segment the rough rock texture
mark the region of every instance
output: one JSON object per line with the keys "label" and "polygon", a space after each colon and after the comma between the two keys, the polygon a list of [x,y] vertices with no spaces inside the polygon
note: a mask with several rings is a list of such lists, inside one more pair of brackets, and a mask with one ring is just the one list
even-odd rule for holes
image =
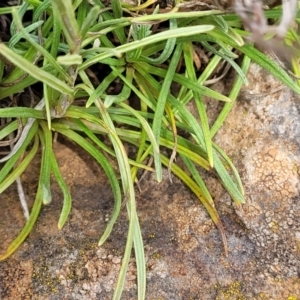
{"label": "rough rock texture", "polygon": [[[229,257],[225,257],[220,235],[203,207],[186,187],[176,178],[170,183],[166,173],[163,183],[157,184],[151,174],[141,184],[142,191],[137,193],[138,210],[145,245],[148,283],[147,299],[220,299],[244,299],[293,300],[300,299],[300,232],[299,179],[300,162],[299,147],[300,127],[299,98],[254,64],[249,75],[250,85],[244,90],[225,124],[218,134],[215,140],[231,157],[241,173],[248,203],[238,210],[213,175],[206,175],[206,181],[212,192],[218,210],[224,224],[228,241]],[[124,209],[110,239],[101,248],[96,245],[111,212],[113,203],[112,194],[100,168],[82,151],[73,146],[56,143],[56,148],[61,168],[73,194],[73,207],[71,217],[63,230],[58,231],[56,226],[61,206],[61,196],[54,185],[53,203],[43,209],[37,225],[21,248],[8,260],[0,263],[0,300],[21,299],[111,299],[121,262],[127,231],[126,213]],[[16,194],[14,186],[1,196],[0,224],[1,252],[5,250],[24,222]],[[128,271],[123,299],[136,299],[136,272],[134,259],[132,259]],[[34,177],[39,165],[34,165],[23,177],[27,194],[33,197],[37,184]],[[217,109],[214,103],[210,109]]]}

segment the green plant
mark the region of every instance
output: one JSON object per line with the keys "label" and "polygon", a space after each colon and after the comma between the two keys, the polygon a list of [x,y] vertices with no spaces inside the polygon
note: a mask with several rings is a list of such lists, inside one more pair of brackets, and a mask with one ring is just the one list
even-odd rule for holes
{"label": "green plant", "polygon": [[[200,175],[198,167],[215,172],[237,206],[244,202],[243,188],[237,171],[228,157],[212,140],[228,114],[243,84],[247,82],[246,75],[251,60],[255,61],[299,94],[300,89],[282,68],[252,46],[244,44],[243,37],[248,34],[242,30],[238,18],[234,15],[221,15],[220,11],[178,12],[176,8],[168,13],[159,13],[156,8],[151,15],[140,16],[136,13],[150,5],[151,1],[135,7],[113,0],[107,9],[100,0],[94,0],[94,6],[85,1],[44,0],[28,0],[16,9],[0,9],[0,13],[13,13],[10,42],[0,44],[0,53],[5,59],[0,62],[0,100],[16,94],[37,82],[42,82],[44,96],[35,108],[23,107],[0,108],[0,118],[15,118],[9,125],[0,130],[0,139],[7,137],[18,128],[18,119],[24,126],[21,136],[9,155],[0,160],[5,163],[0,171],[0,194],[13,183],[28,166],[40,147],[43,149],[37,194],[28,221],[20,233],[0,259],[5,259],[17,249],[32,230],[43,204],[51,203],[50,176],[51,172],[63,192],[64,200],[58,227],[63,228],[71,208],[71,195],[58,167],[52,146],[53,134],[56,132],[75,142],[88,152],[102,167],[109,181],[115,198],[114,209],[109,223],[99,242],[101,246],[110,234],[120,212],[122,199],[126,199],[129,223],[127,240],[122,265],[113,299],[120,299],[130,256],[133,247],[137,264],[138,298],[145,299],[146,275],[143,243],[136,209],[134,185],[139,169],[155,172],[158,181],[162,181],[162,164],[177,176],[190,188],[203,204],[221,233],[226,253],[227,249],[225,232],[209,191]],[[206,83],[223,60],[236,70],[237,75],[230,94],[226,96],[207,88]],[[203,95],[225,103],[215,123],[210,128],[203,100]],[[199,77],[194,67],[194,45],[200,46],[213,54]],[[88,69],[99,64],[108,66],[109,73],[96,87],[89,76]],[[118,78],[124,85],[119,95],[106,95],[107,88]],[[123,143],[130,143],[137,148],[135,161],[128,159]],[[140,110],[133,109],[126,102],[133,93],[140,99]],[[186,105],[194,100],[200,122],[189,112]],[[22,19],[28,10],[32,11],[31,25],[23,28]],[[104,153],[117,161],[120,175],[115,173]],[[176,96],[169,92],[173,82],[179,83],[180,89]],[[180,156],[186,170],[181,169],[174,161],[176,153]],[[240,67],[235,61],[238,56],[235,49],[245,54]],[[173,154],[168,158],[159,150],[164,147],[172,150]],[[162,32],[155,32],[152,25],[163,21]],[[154,157],[154,168],[145,165],[149,155]],[[112,146],[102,142],[98,135],[108,136]],[[86,98],[85,108],[76,104],[78,98]],[[4,77],[8,61],[15,67]],[[184,64],[185,71],[179,72],[177,67]],[[272,18],[279,16],[279,12],[274,9]],[[184,131],[186,136],[179,135],[177,129]],[[22,155],[23,159],[16,165]]]}

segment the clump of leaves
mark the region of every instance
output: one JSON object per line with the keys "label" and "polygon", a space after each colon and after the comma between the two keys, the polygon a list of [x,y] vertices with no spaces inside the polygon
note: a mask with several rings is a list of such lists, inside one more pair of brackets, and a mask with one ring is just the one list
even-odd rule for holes
{"label": "clump of leaves", "polygon": [[[22,129],[19,139],[13,146],[10,154],[0,160],[4,164],[0,173],[0,194],[21,176],[41,147],[42,153],[38,189],[27,223],[0,259],[6,259],[20,246],[32,229],[43,205],[51,203],[50,173],[52,173],[64,196],[58,228],[63,228],[71,209],[71,194],[60,172],[52,146],[54,133],[57,133],[75,142],[92,156],[102,167],[110,183],[115,199],[113,213],[105,231],[99,241],[99,245],[103,244],[110,234],[121,210],[122,200],[126,200],[129,222],[127,240],[122,264],[113,299],[120,299],[131,252],[134,247],[137,269],[138,299],[145,299],[146,283],[146,274],[143,241],[136,209],[134,184],[141,169],[156,173],[157,182],[162,180],[162,164],[186,184],[205,207],[221,233],[226,254],[227,250],[225,233],[211,195],[199,172],[199,167],[216,173],[237,206],[244,203],[243,189],[237,170],[224,152],[212,140],[228,114],[243,84],[247,83],[246,74],[251,60],[255,61],[296,92],[300,92],[299,88],[284,70],[251,45],[244,45],[243,37],[248,34],[241,29],[240,21],[234,14],[223,15],[217,10],[193,12],[180,12],[176,7],[168,13],[160,13],[158,8],[152,10],[152,15],[141,15],[141,11],[150,5],[151,1],[135,7],[113,0],[110,7],[105,7],[101,0],[94,0],[92,5],[87,1],[55,0],[36,1],[28,0],[17,8],[0,8],[0,13],[12,13],[13,19],[10,30],[11,38],[8,42],[0,44],[0,54],[4,59],[0,63],[0,100],[19,94],[37,82],[42,82],[43,96],[34,107],[12,107],[0,109],[0,116],[3,120],[14,119],[0,130],[0,139],[5,139],[15,132],[22,123]],[[237,75],[229,95],[225,96],[211,89],[207,85],[221,62],[225,62],[235,70]],[[223,108],[211,128],[208,121],[203,96],[224,102]],[[199,76],[194,66],[195,46],[202,48],[211,53],[210,59]],[[99,82],[94,83],[90,70],[104,65],[109,69],[109,73]],[[122,81],[122,91],[116,95],[106,93],[116,80]],[[125,143],[133,144],[137,149],[135,159],[129,159],[124,147]],[[134,94],[139,100],[139,109],[132,108],[127,101]],[[187,103],[195,101],[198,116],[194,117],[187,108]],[[22,19],[29,10],[33,19],[28,26],[23,25]],[[178,94],[174,95],[169,91],[175,81],[180,87]],[[112,168],[107,155],[118,164],[119,174]],[[161,148],[171,149],[173,154],[169,158],[161,152]],[[175,155],[181,158],[185,170],[174,162]],[[240,66],[234,61],[241,53],[245,54]],[[146,165],[150,156],[154,158],[154,167]],[[84,107],[76,104],[78,99],[86,99]],[[105,145],[100,135],[105,135],[111,143]],[[179,65],[184,65],[185,71],[180,72]],[[185,134],[180,135],[178,129]]]}

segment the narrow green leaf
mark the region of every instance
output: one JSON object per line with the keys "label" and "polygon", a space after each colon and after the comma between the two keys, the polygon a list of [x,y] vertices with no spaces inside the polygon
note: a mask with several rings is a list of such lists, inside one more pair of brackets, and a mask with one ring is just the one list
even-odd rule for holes
{"label": "narrow green leaf", "polygon": [[224,54],[222,50],[221,51],[217,50],[207,42],[202,42],[202,45],[208,50],[212,53],[213,53],[220,56],[221,57],[230,64],[241,78],[242,79],[244,84],[247,85],[248,85],[248,80],[244,73],[236,62],[226,55]]}
{"label": "narrow green leaf", "polygon": [[[118,217],[121,207],[121,193],[119,183],[114,171],[111,165],[107,160],[103,154],[94,146],[85,139],[78,134],[73,131],[69,129],[63,129],[55,125],[54,123],[53,127],[56,131],[66,136],[74,141],[84,149],[92,156],[93,156],[102,167],[106,174],[109,180],[114,196],[114,208],[112,216],[110,220],[107,225],[106,229],[101,238],[99,242],[99,246],[103,244],[109,236]],[[94,142],[97,139],[91,132],[83,123],[79,122],[84,129],[84,131]]]}
{"label": "narrow green leaf", "polygon": [[[229,96],[232,100],[232,102],[230,103],[226,103],[215,121],[215,122],[211,128],[211,137],[213,137],[217,132],[223,124],[228,115],[232,108],[243,84],[244,83],[241,77],[237,77],[232,88]],[[244,74],[247,74],[250,65],[251,59],[247,56],[246,55],[243,59],[242,66],[241,64],[241,69]]]}
{"label": "narrow green leaf", "polygon": [[[19,125],[19,121],[17,120],[13,120],[15,121],[11,122],[5,126],[5,127],[0,130],[0,141],[3,141],[5,137],[6,137],[11,133],[18,129]],[[0,116],[2,119],[1,112],[1,108],[0,111]]]}
{"label": "narrow green leaf", "polygon": [[238,206],[241,204],[245,203],[245,200],[241,192],[231,178],[221,161],[217,154],[216,150],[213,150],[215,166],[215,168],[221,180],[223,185],[234,201]]}
{"label": "narrow green leaf", "polygon": [[[103,103],[98,98],[95,103],[104,122],[109,126],[110,130],[109,136],[113,145],[116,155],[122,181],[123,190],[127,203],[127,207],[129,219],[129,226],[125,250],[122,263],[113,297],[114,300],[122,299],[121,296],[124,286],[126,274],[132,250],[132,245],[142,245],[142,240],[137,240],[141,235],[139,231],[138,219],[136,209],[134,186],[131,175],[129,161],[125,150],[123,144],[116,133],[114,125]],[[145,279],[145,265],[140,265],[138,269],[139,273],[137,275],[139,281]],[[144,251],[143,247],[138,247],[134,249],[136,257],[144,255]],[[144,290],[138,289],[139,293],[138,298],[143,300]],[[141,286],[145,289],[145,284]]]}
{"label": "narrow green leaf", "polygon": [[[59,21],[56,17],[53,17],[53,23],[51,40],[51,44],[50,53],[53,58],[57,57],[57,54],[59,50],[60,41],[61,33],[61,25]],[[49,1],[50,3],[50,0]]]}
{"label": "narrow green leaf", "polygon": [[74,94],[73,93],[73,89],[66,84],[65,83],[49,73],[41,69],[34,65],[30,62],[15,53],[2,43],[0,43],[0,54],[1,54],[7,59],[15,65],[38,80],[43,82],[47,84],[53,88],[61,92],[70,95]]}
{"label": "narrow green leaf", "polygon": [[[27,33],[31,31],[28,28],[29,26],[25,28],[23,27],[21,18],[20,20],[16,11],[13,11],[13,16],[17,26],[20,31],[18,34],[19,38],[23,38],[27,39],[30,44],[39,52],[43,55],[47,62],[49,62],[51,65],[65,80],[70,82],[70,79],[68,75],[64,69],[56,62],[54,58],[44,47],[40,45],[35,41],[31,37],[31,36]],[[41,26],[42,22],[38,22],[37,21],[36,26],[37,27]],[[14,46],[10,44],[9,43],[9,47],[11,48]],[[9,42],[12,43],[12,41]]]}
{"label": "narrow green leaf", "polygon": [[[186,87],[192,90],[200,93],[205,96],[213,98],[217,100],[219,100],[227,102],[231,102],[231,99],[225,96],[206,87],[202,84],[198,84],[189,80],[184,76],[178,73],[174,74],[173,80],[181,85]],[[159,76],[163,78],[165,78],[166,74],[167,74],[167,70],[153,66],[150,66],[149,64],[142,62],[137,62],[139,63],[135,63],[135,67],[140,73],[144,75],[145,78],[147,78],[147,73]]]}
{"label": "narrow green leaf", "polygon": [[[221,60],[221,57],[217,55],[214,55],[210,60],[208,64],[197,80],[197,82],[199,86],[203,86],[203,85],[207,79],[211,76],[219,64]],[[181,90],[182,94],[178,95],[178,100],[184,105],[185,105],[190,102],[193,98],[193,91],[197,91],[195,90],[187,89],[187,87],[183,85],[182,86]],[[230,98],[226,97],[229,101],[225,101],[227,102],[231,102],[231,101]],[[211,97],[215,99],[217,99],[215,97]],[[183,92],[186,91],[185,93]]]}
{"label": "narrow green leaf", "polygon": [[228,33],[227,33],[220,29],[216,28],[214,28],[216,29],[208,33],[208,35],[212,36],[218,43],[223,42],[228,45],[230,45],[234,47],[240,47],[244,45],[245,43],[242,37],[239,35],[234,31],[229,30]]}
{"label": "narrow green leaf", "polygon": [[[196,92],[193,92],[194,97],[195,99],[196,105],[201,122],[204,140],[208,158],[211,167],[213,167],[212,140],[211,142],[210,132],[207,114],[206,113],[205,104],[204,104],[200,94]],[[191,43],[185,43],[183,49],[185,63],[188,76],[189,79],[194,82],[197,82],[197,80],[193,63],[193,47]]]}
{"label": "narrow green leaf", "polygon": [[15,240],[11,243],[4,254],[0,256],[0,261],[6,259],[16,251],[24,241],[30,233],[36,221],[40,211],[42,204],[42,199],[41,201],[42,196],[41,193],[42,193],[40,188],[39,186],[38,190],[30,216],[22,230]]}
{"label": "narrow green leaf", "polygon": [[[172,107],[172,108],[176,110],[181,117],[183,118],[185,123],[189,125],[193,130],[193,132],[196,137],[197,141],[203,149],[205,146],[203,136],[202,129],[198,122],[194,117],[182,103],[181,103],[173,96],[170,93],[166,96],[168,96],[168,101]],[[153,94],[154,92],[157,98],[158,96],[161,91],[161,85],[147,72],[142,69],[139,69],[139,71],[147,80],[146,85],[147,83],[150,89],[151,87]],[[176,76],[175,74],[174,79]]]}
{"label": "narrow green leaf", "polygon": [[[22,5],[21,5],[17,7],[18,11],[19,17],[22,19],[25,14],[29,8],[30,6],[31,5],[27,2],[23,2]],[[10,32],[11,36],[15,36],[13,35],[17,34],[18,30],[16,24],[15,25],[15,20],[13,20],[10,26]]]}
{"label": "narrow green leaf", "polygon": [[[40,3],[35,8],[33,12],[33,16],[32,20],[33,22],[37,22],[40,18],[43,13],[47,12],[47,10],[50,11],[49,6],[50,8],[51,4],[50,0],[44,0],[43,2],[37,1]],[[31,2],[30,0],[26,2]]]}
{"label": "narrow green leaf", "polygon": [[212,19],[217,23],[224,32],[228,32],[229,28],[228,23],[224,20],[223,16],[217,15],[212,15]]}
{"label": "narrow green leaf", "polygon": [[286,71],[263,53],[256,49],[251,45],[247,44],[242,47],[238,47],[238,49],[255,62],[263,68],[265,69],[269,72],[275,77],[296,93],[300,94],[300,88],[294,80],[288,75]]}
{"label": "narrow green leaf", "polygon": [[134,242],[135,256],[136,260],[137,274],[138,297],[138,300],[145,300],[146,298],[146,263],[144,249],[143,241],[141,232],[139,222],[136,222],[133,240]]}
{"label": "narrow green leaf", "polygon": [[100,11],[100,7],[98,6],[94,6],[88,13],[88,14],[85,19],[80,29],[82,38],[84,39],[87,33],[91,28],[93,24],[94,24],[98,17]]}
{"label": "narrow green leaf", "polygon": [[42,111],[31,108],[23,107],[9,107],[7,108],[1,108],[0,111],[0,117],[3,118],[26,118],[43,119],[45,118]]}
{"label": "narrow green leaf", "polygon": [[241,179],[238,172],[236,168],[230,159],[222,149],[215,144],[213,146],[222,157],[229,166],[231,169],[233,173],[235,180],[240,191],[242,195],[244,195],[244,191]]}
{"label": "narrow green leaf", "polygon": [[[209,201],[205,198],[202,191],[195,181],[191,180],[193,179],[177,165],[174,162],[171,167],[172,172],[189,187],[192,192],[194,193],[204,206],[208,212],[213,221],[216,225],[219,230],[222,237],[223,242],[226,256],[228,255],[227,242],[224,228],[221,222],[220,218],[216,209],[214,205]],[[169,165],[169,161],[165,156],[161,155],[161,158],[164,165],[167,166]]]}
{"label": "narrow green leaf", "polygon": [[[0,158],[0,163],[9,160],[17,151],[18,153],[19,148],[22,148],[24,144],[24,141],[26,141],[30,131],[31,133],[32,128],[34,125],[34,123],[37,123],[34,118],[29,118],[27,121],[26,125],[23,128],[21,135],[18,140],[17,143],[14,144],[13,148],[9,154],[1,159]],[[44,99],[42,99],[35,107],[36,110],[41,110],[44,106]]]}
{"label": "narrow green leaf", "polygon": [[58,18],[61,24],[61,27],[63,31],[68,44],[69,45],[71,54],[79,54],[81,43],[81,36],[75,16],[75,12],[71,0],[51,0],[54,14],[55,14],[55,18]]}
{"label": "narrow green leaf", "polygon": [[[152,127],[153,133],[157,143],[159,143],[160,133],[162,121],[163,114],[165,109],[165,105],[169,94],[174,75],[176,71],[177,66],[181,57],[182,50],[183,44],[178,44],[174,53],[171,60],[167,73],[162,85],[157,101],[156,107],[154,113],[154,117]],[[161,169],[160,156],[154,157],[154,161],[157,172],[157,179],[160,182],[162,179],[162,172],[158,173]]]}
{"label": "narrow green leaf", "polygon": [[83,24],[87,17],[88,11],[89,11],[91,7],[89,2],[87,1],[78,0],[74,2],[73,3],[74,11],[77,7],[76,13],[76,17],[75,15],[76,21],[77,23],[79,28],[81,29]]}
{"label": "narrow green leaf", "polygon": [[57,62],[61,65],[67,66],[78,65],[82,63],[82,56],[77,54],[67,54],[63,56],[58,56],[57,58]]}
{"label": "narrow green leaf", "polygon": [[[142,47],[164,40],[172,38],[177,38],[177,37],[194,35],[203,33],[214,29],[214,27],[209,25],[200,25],[198,26],[193,26],[186,28],[179,28],[166,31],[152,35],[141,40],[135,41],[116,47],[116,51],[123,53],[134,50],[138,48]],[[102,53],[97,55],[91,59],[89,59],[78,68],[81,70],[85,69],[94,64],[103,60],[103,59],[111,57],[113,55],[110,53]]]}
{"label": "narrow green leaf", "polygon": [[[24,37],[24,33],[25,33],[29,36],[31,35],[27,34],[33,31],[39,27],[45,22],[43,21],[39,21],[32,24],[31,24],[25,28],[22,25],[22,31],[15,34],[10,40],[8,44],[8,47],[12,49],[13,49],[16,44]],[[14,9],[13,11],[13,15],[15,19],[16,25],[17,25],[19,30],[21,29],[20,24],[21,23],[19,19],[18,20],[18,15],[16,11]]]}
{"label": "narrow green leaf", "polygon": [[217,10],[211,10],[207,11],[200,11],[178,12],[174,12],[162,13],[155,15],[146,15],[133,18],[131,21],[133,23],[143,24],[150,21],[159,20],[165,20],[183,18],[187,18],[191,19],[194,18],[198,18],[206,16],[209,16],[222,13],[221,11]]}
{"label": "narrow green leaf", "polygon": [[149,124],[138,112],[126,104],[124,103],[120,103],[119,105],[129,111],[133,116],[137,118],[146,132],[151,143],[153,147],[154,155],[157,154],[159,154],[159,148],[158,143],[157,143],[153,133]]}
{"label": "narrow green leaf", "polygon": [[[29,144],[36,133],[38,128],[38,126],[37,122],[33,122],[33,123],[30,129],[27,133],[24,139],[20,145],[15,152],[11,155],[6,156],[3,160],[3,157],[0,161],[1,162],[7,161],[3,167],[1,168],[0,177],[0,183],[2,182],[13,167],[28,145]],[[8,159],[5,158],[9,157],[8,158]]]}
{"label": "narrow green leaf", "polygon": [[[107,95],[104,102],[104,103],[107,109],[109,107],[114,103],[119,103],[128,100],[130,96],[131,92],[131,88],[126,84],[124,84],[122,90],[120,94],[116,95]],[[127,67],[126,70],[126,77],[127,81],[126,82],[132,83],[134,72],[134,68],[130,67]],[[117,73],[119,74],[117,75],[121,74],[118,69],[112,66],[111,65],[112,70]]]}
{"label": "narrow green leaf", "polygon": [[34,157],[37,152],[39,144],[39,140],[37,136],[36,135],[32,149],[30,151],[25,157],[19,165],[10,173],[4,179],[1,183],[0,186],[0,194],[2,194],[16,179],[20,177],[20,176],[26,169]]}
{"label": "narrow green leaf", "polygon": [[[101,83],[89,98],[86,103],[86,107],[88,107],[92,105],[98,97],[101,97],[102,95],[110,85],[117,77],[118,75],[118,73],[114,71],[112,71],[109,75],[104,78]],[[123,72],[124,71],[124,67],[119,70],[119,72]]]}
{"label": "narrow green leaf", "polygon": [[11,14],[13,9],[20,9],[20,6],[11,6],[7,7],[0,7],[0,15],[4,15]]}
{"label": "narrow green leaf", "polygon": [[[161,64],[165,62],[171,55],[176,45],[176,38],[172,38],[167,40],[165,47],[160,55],[156,58],[146,57],[143,56],[141,57],[145,59],[145,61],[153,64]],[[177,28],[177,23],[176,19],[170,19],[170,28],[171,30]]]}
{"label": "narrow green leaf", "polygon": [[53,152],[52,143],[52,136],[51,132],[47,126],[45,122],[41,121],[40,124],[43,134],[40,134],[41,140],[43,147],[42,152],[41,169],[40,178],[40,182],[42,190],[42,194],[43,202],[45,205],[49,204],[52,200],[50,183],[51,161],[51,152]]}
{"label": "narrow green leaf", "polygon": [[40,176],[38,188],[33,207],[32,208],[29,218],[20,233],[16,238],[9,246],[4,254],[0,256],[0,260],[3,260],[7,258],[19,248],[19,247],[30,233],[36,221],[40,211],[42,204],[43,190],[42,185],[41,178]]}
{"label": "narrow green leaf", "polygon": [[114,18],[117,19],[122,17],[122,8],[121,4],[119,0],[112,0],[111,2],[113,11],[114,13]]}
{"label": "narrow green leaf", "polygon": [[72,207],[72,198],[68,187],[61,173],[56,159],[53,151],[51,151],[50,154],[50,158],[51,170],[53,173],[54,177],[58,184],[63,194],[64,199],[63,200],[63,205],[58,223],[58,228],[60,231],[66,222]]}
{"label": "narrow green leaf", "polygon": [[194,163],[191,161],[189,157],[183,154],[179,155],[190,172],[193,177],[193,178],[198,185],[201,190],[203,196],[213,207],[214,205],[213,200],[202,178],[196,168]]}

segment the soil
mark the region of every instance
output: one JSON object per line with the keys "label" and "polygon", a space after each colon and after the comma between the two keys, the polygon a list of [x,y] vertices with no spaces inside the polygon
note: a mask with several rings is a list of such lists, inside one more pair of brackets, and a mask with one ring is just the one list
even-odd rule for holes
{"label": "soil", "polygon": [[[145,246],[147,270],[147,299],[199,299],[203,300],[244,299],[293,300],[300,299],[300,214],[299,197],[300,143],[300,125],[299,98],[256,65],[252,65],[248,78],[250,83],[243,91],[229,117],[215,139],[216,143],[224,149],[233,160],[242,177],[247,203],[240,209],[236,208],[227,194],[214,176],[206,174],[206,182],[213,194],[215,203],[224,225],[228,241],[229,257],[225,256],[220,235],[204,208],[190,191],[176,177],[171,184],[165,170],[163,182],[158,184],[151,173],[141,182],[141,191],[137,191],[137,206]],[[43,208],[37,224],[31,234],[16,253],[0,264],[0,300],[37,299],[49,300],[70,299],[111,299],[118,274],[124,249],[128,225],[126,212],[124,208],[109,240],[101,248],[97,244],[113,208],[113,196],[101,168],[82,150],[69,142],[64,141],[55,143],[55,150],[63,175],[71,189],[73,204],[71,216],[62,231],[56,228],[62,204],[62,197],[57,186],[53,184],[53,203]],[[0,252],[3,253],[25,222],[18,198],[16,186],[12,185],[0,198]],[[30,207],[36,191],[39,166],[37,159],[22,177]],[[137,299],[136,270],[133,257],[127,272],[127,279],[122,299]],[[219,106],[214,104],[209,107],[213,113]]]}

